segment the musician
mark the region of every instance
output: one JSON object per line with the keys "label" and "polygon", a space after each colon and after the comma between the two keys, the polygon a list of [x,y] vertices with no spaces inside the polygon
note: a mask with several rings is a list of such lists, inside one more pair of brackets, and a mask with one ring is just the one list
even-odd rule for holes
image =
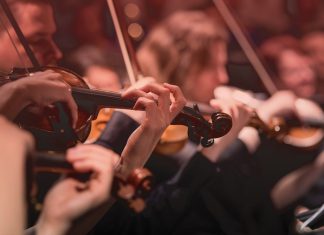
{"label": "musician", "polygon": [[[198,151],[194,148],[184,156],[186,160],[176,178],[156,191],[149,202],[148,209],[140,216],[136,217],[124,215],[123,208],[117,205],[112,210],[96,229],[96,233],[128,234],[132,232],[151,234],[182,234],[190,231],[198,234],[208,230],[215,233],[221,231],[236,235],[235,227],[230,227],[232,223],[238,226],[246,226],[237,221],[235,216],[226,216],[232,208],[243,202],[250,205],[266,217],[268,213],[274,215],[275,212],[270,209],[272,204],[262,188],[261,182],[256,182],[253,190],[248,185],[252,185],[251,179],[258,179],[252,165],[249,151],[254,151],[259,142],[253,140],[248,142],[237,141],[228,150],[227,148],[236,138],[239,132],[249,119],[251,112],[246,106],[233,102],[220,101],[214,100],[211,104],[226,111],[232,115],[234,126],[229,135],[216,142],[214,146]],[[139,58],[145,74],[158,76],[161,82],[170,82],[180,85],[190,100],[208,103],[213,97],[213,91],[216,86],[227,83],[228,79],[225,68],[226,60],[226,32],[221,26],[217,27],[202,12],[181,12],[163,21],[161,25],[150,34],[139,51]],[[242,188],[248,192],[256,191],[259,196],[253,202],[245,197],[235,197]],[[272,230],[265,220],[260,229],[269,228],[268,234],[280,234],[280,224]],[[239,137],[250,137],[258,139],[257,131],[249,129]],[[212,163],[218,162],[222,154],[227,155],[230,160],[214,164]],[[248,170],[246,175],[242,172],[243,164]],[[107,142],[105,131],[99,141],[103,139]],[[115,227],[106,224],[113,219]],[[245,217],[249,217],[254,213],[250,210]],[[161,172],[161,165],[157,163],[160,168],[156,172]],[[230,176],[234,172],[239,172],[234,176]],[[273,223],[278,223],[274,218]],[[224,205],[221,209],[218,205]],[[265,200],[269,205],[264,204]],[[238,156],[233,158],[229,156]]]}
{"label": "musician", "polygon": [[[64,102],[68,107],[72,121],[72,125],[75,126],[77,119],[77,107],[72,97],[70,86],[63,82],[62,76],[52,71],[34,73],[27,79],[23,79],[5,85],[0,88],[4,98],[1,101],[1,113],[12,120],[21,110],[30,105],[41,107],[60,101]],[[55,23],[53,19],[53,12],[51,7],[47,1],[37,1],[31,0],[29,1],[9,1],[10,7],[12,8],[18,23],[21,27],[24,34],[36,57],[41,65],[45,65],[56,64],[57,60],[61,58],[62,54],[52,39],[56,29]],[[3,11],[1,11],[1,18],[6,28],[1,27],[0,32],[0,41],[1,43],[0,54],[2,58],[0,65],[0,70],[4,73],[9,73],[14,67],[19,68],[31,67],[31,63],[28,58],[11,25],[7,21]],[[12,42],[6,30],[12,35],[13,40]],[[16,53],[14,45],[17,47],[18,54]],[[10,100],[10,105],[7,104]]]}
{"label": "musician", "polygon": [[[214,172],[215,171],[214,166],[199,153],[197,153],[196,157],[191,160],[187,166],[187,170],[183,172],[182,177],[178,184],[174,185],[172,185],[169,191],[166,191],[166,197],[168,202],[168,198],[173,198],[178,196],[170,193],[180,188],[180,192],[184,189],[185,192],[188,188],[188,199],[185,204],[184,209],[188,208],[188,206],[192,205],[192,203],[197,195],[196,192],[200,192],[199,191],[206,181],[210,179],[210,174],[214,177],[215,177]],[[174,217],[170,218],[170,219],[175,218],[181,218],[183,215],[183,208],[180,208],[180,210],[177,210],[177,208],[172,208],[172,204],[170,205],[169,203],[169,207],[163,208],[162,207],[162,212],[164,209],[165,213],[165,214],[160,217],[163,221],[164,222],[159,225],[155,224],[161,221],[159,221],[159,216],[155,217],[156,219],[157,220],[151,222],[153,223],[155,229],[159,229],[161,225],[165,225],[168,227],[164,228],[168,231],[170,229],[176,229],[180,232],[185,230],[181,230],[187,228],[185,227],[191,224],[189,223],[180,224],[183,226],[174,227],[178,224],[174,223],[180,221],[176,219],[177,220],[169,221],[169,219],[170,211],[173,212],[172,211],[176,212]],[[201,178],[197,179],[194,184],[190,184],[194,182],[192,182],[192,176],[194,172],[194,169],[197,169],[198,166],[198,172],[195,173],[200,173],[201,177]],[[146,138],[144,142],[144,140],[142,140],[142,144],[139,144],[140,147],[146,146],[147,148],[147,152],[151,151],[151,146],[148,146],[144,144],[148,139],[153,141],[154,142],[156,141],[155,137],[154,139]],[[200,207],[202,208],[198,208],[198,214],[202,213],[202,216],[207,216],[210,212],[204,211],[200,211],[205,209],[205,207]],[[216,179],[221,179],[221,180],[217,182],[213,182],[213,184],[209,185],[209,187],[217,185],[221,185],[222,181],[227,178],[226,177],[222,178],[217,178],[216,176]],[[152,211],[157,210],[158,213],[161,208],[158,208],[160,207],[158,206],[162,204],[153,204],[151,208]],[[229,229],[229,227],[225,228],[220,228],[220,226],[224,226],[224,224],[220,223],[221,225],[216,224],[217,229],[220,230],[224,230]],[[202,175],[199,167],[203,165],[202,169],[211,169],[207,171]],[[147,128],[152,131],[152,126],[148,123],[146,118],[145,120],[144,124],[148,124]],[[152,214],[148,212],[148,214],[144,214],[145,220],[147,220]],[[171,118],[170,113],[169,115],[168,113],[166,121],[165,125]],[[182,197],[178,198],[178,202],[182,200],[184,198]],[[238,180],[239,182],[240,176],[232,180]],[[190,215],[193,219],[195,216],[195,214],[191,214]],[[231,195],[233,194],[230,194],[224,193],[225,196]],[[164,90],[164,95],[162,96],[167,97],[167,96]],[[162,131],[160,130],[162,129],[158,128],[158,132]],[[235,168],[231,171],[235,173]],[[239,188],[235,188],[236,193]],[[186,191],[182,196],[186,196]],[[195,204],[195,207],[199,206],[199,204]],[[227,210],[223,211],[225,215]],[[242,173],[242,169],[238,172]],[[168,211],[167,209],[170,209],[171,206],[171,208],[172,209]],[[160,104],[161,106],[161,102],[157,102]],[[139,130],[143,130],[141,127]],[[139,132],[135,132],[135,136],[137,133]],[[244,151],[248,153],[248,150]],[[204,192],[208,193],[208,190]],[[216,48],[221,50],[219,47]],[[152,105],[153,105],[151,101],[150,103]],[[170,87],[168,88],[172,90]],[[170,106],[166,106],[164,107],[168,107]],[[213,210],[216,211],[218,210]],[[195,212],[197,211],[192,211]],[[163,231],[165,230],[160,230]],[[269,232],[270,234],[270,229]]]}
{"label": "musician", "polygon": [[[46,199],[43,212],[37,227],[37,234],[65,234],[72,225],[73,221],[77,218],[98,205],[102,204],[109,198],[112,181],[113,169],[117,162],[119,157],[111,151],[99,146],[83,145],[70,149],[67,154],[67,158],[77,172],[93,171],[93,175],[86,185],[72,178],[64,178],[50,191]],[[25,189],[25,165],[27,161],[27,156],[33,152],[34,148],[34,140],[30,134],[18,128],[1,116],[0,119],[1,132],[0,136],[2,153],[1,158],[1,182],[2,192],[0,198],[1,216],[7,220],[1,220],[1,234],[22,234],[26,225],[25,210],[26,206],[25,203],[26,195],[30,193],[29,189]]]}
{"label": "musician", "polygon": [[[134,231],[151,233],[182,233],[193,230],[199,234],[203,231],[210,231],[214,233],[222,231],[229,234],[235,234],[241,229],[249,234],[279,234],[283,231],[273,207],[279,205],[277,209],[282,209],[289,205],[291,201],[280,203],[282,199],[273,194],[272,203],[269,198],[271,189],[265,189],[260,174],[255,167],[251,154],[256,151],[261,139],[255,130],[249,128],[239,134],[239,138],[228,148],[233,139],[225,141],[224,148],[220,149],[221,139],[212,149],[205,149],[190,158],[190,152],[187,163],[176,180],[156,193],[157,200],[152,199],[151,208],[142,217],[133,219],[126,217],[125,224],[107,231],[118,234]],[[168,18],[149,34],[139,51],[139,58],[145,74],[153,75],[162,81],[172,82],[181,86],[189,99],[208,103],[213,96],[213,91],[216,86],[227,83],[228,78],[224,67],[226,63],[226,39],[223,28],[219,25],[215,25],[201,12],[181,12]],[[292,112],[297,97],[290,92],[279,92],[259,109],[257,110],[260,116],[267,120],[276,115],[281,115],[288,111]],[[197,177],[202,173],[203,169],[217,169],[215,175],[209,176],[210,181],[207,185],[194,187],[196,194],[191,191],[190,181],[195,180],[189,177],[193,175]],[[172,191],[178,189],[180,196],[182,191],[186,198],[185,205],[179,206],[173,202]],[[286,169],[277,176],[275,183],[284,175],[311,160],[308,158]],[[163,213],[169,213],[168,207],[174,204],[174,215],[168,219],[163,217]],[[164,204],[165,208],[159,207],[152,203],[159,204],[160,194],[164,195],[168,198]],[[221,159],[227,159],[209,167],[207,162],[202,163],[202,156],[215,163]],[[260,213],[262,219],[258,223],[252,219],[254,213]],[[273,167],[267,171],[276,169],[275,165],[280,164],[281,160],[272,161]],[[246,123],[249,116],[246,109],[247,115],[239,120]],[[223,107],[218,102],[212,101],[211,104],[217,107]],[[233,115],[234,125],[240,115]],[[102,227],[106,226],[108,222],[102,222]],[[243,190],[248,196],[243,197]],[[243,203],[247,210],[241,208]],[[239,130],[233,137],[237,137]],[[219,151],[223,156],[219,157]],[[292,151],[289,147],[287,152]],[[230,174],[236,172],[235,176]],[[128,218],[133,220],[127,222]],[[205,164],[203,168],[200,164]],[[253,200],[250,195],[254,195]],[[270,225],[272,223],[277,226]]]}
{"label": "musician", "polygon": [[[24,10],[24,14],[21,18],[18,14],[18,22],[23,24],[22,30],[27,34],[27,38],[40,62],[45,64],[53,62],[62,56],[52,40],[52,33],[54,33],[55,26],[52,19],[52,11],[50,7],[47,3],[42,1],[39,3],[35,1],[25,1],[23,2],[17,1],[12,3],[12,6],[16,15]],[[173,119],[175,114],[179,111],[184,103],[183,97],[177,88],[173,86],[166,86],[162,89],[155,86],[151,87],[151,86],[145,87],[152,92],[157,91],[162,94],[162,100],[159,100],[159,112],[151,108],[156,104],[152,101],[146,102],[143,100],[138,101],[138,106],[149,107],[149,112],[153,115],[158,115],[159,118],[155,118],[155,120],[161,120],[163,123],[155,123],[152,125],[148,116],[144,120],[143,125],[134,133],[135,137],[139,136],[143,137],[142,141],[130,141],[131,146],[137,143],[141,149],[130,153],[137,154],[141,154],[144,160],[138,160],[134,158],[128,160],[126,157],[125,162],[121,170],[126,174],[134,167],[145,162],[145,157],[149,154],[143,154],[143,152],[151,153],[154,144],[159,138],[153,136],[162,134],[160,124],[163,124],[162,129]],[[14,54],[10,53],[10,62],[17,65],[21,65],[18,57]],[[174,104],[166,99],[169,99],[170,93],[173,93],[176,97]],[[165,112],[168,111],[171,113],[162,116],[161,112]],[[173,104],[171,110],[167,109],[169,104]],[[7,36],[3,35],[3,39],[8,40]],[[3,68],[9,67],[9,62],[8,65],[4,64]],[[138,94],[133,94],[132,97],[138,97]],[[147,140],[151,140],[151,144],[147,144]],[[24,20],[24,22],[20,22],[20,20]],[[30,15],[25,12],[30,12]],[[164,103],[168,105],[163,105]]]}

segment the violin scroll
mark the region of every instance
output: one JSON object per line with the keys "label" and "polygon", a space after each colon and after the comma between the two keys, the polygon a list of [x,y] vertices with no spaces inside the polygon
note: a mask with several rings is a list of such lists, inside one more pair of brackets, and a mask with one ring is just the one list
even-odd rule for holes
{"label": "violin scroll", "polygon": [[[220,112],[216,112],[211,114],[211,122],[207,121],[202,115],[197,104],[194,104],[192,109],[188,107],[183,108],[183,113],[187,115],[186,121],[186,125],[188,128],[188,134],[189,138],[195,142],[200,143],[204,147],[210,147],[214,142],[214,138],[218,138],[223,136],[229,132],[232,127],[232,118],[228,114]],[[177,118],[181,118],[183,114],[181,112],[176,119],[172,123],[179,121]]]}

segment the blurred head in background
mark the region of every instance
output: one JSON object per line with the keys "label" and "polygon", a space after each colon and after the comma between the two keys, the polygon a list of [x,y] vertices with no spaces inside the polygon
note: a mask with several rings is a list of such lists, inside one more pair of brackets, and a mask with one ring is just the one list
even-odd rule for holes
{"label": "blurred head in background", "polygon": [[305,35],[302,40],[302,44],[303,48],[306,52],[313,60],[316,71],[318,73],[321,90],[324,91],[324,31],[315,31]]}
{"label": "blurred head in background", "polygon": [[297,96],[305,98],[309,98],[315,95],[317,91],[317,86],[318,82],[316,73],[311,59],[302,49],[300,45],[300,41],[293,37],[288,35],[284,35],[280,36],[274,37],[264,42],[262,46],[261,45],[261,50],[265,58],[267,63],[270,67],[274,73],[275,82],[279,89],[285,89],[293,91]]}
{"label": "blurred head in background", "polygon": [[[8,2],[19,25],[23,33],[40,64],[44,65],[55,64],[62,56],[61,52],[54,41],[53,36],[56,31],[56,25],[54,19],[52,6],[45,0],[13,0]],[[0,27],[0,41],[1,45],[0,50],[0,55],[2,59],[0,65],[1,70],[11,70],[12,67],[18,67],[31,66],[30,62],[24,50],[15,33],[13,28],[8,21],[4,13],[2,10],[0,15],[5,27]],[[14,42],[20,55],[18,55],[13,45]],[[13,40],[11,40],[7,32],[9,32]]]}
{"label": "blurred head in background", "polygon": [[181,11],[172,15],[162,22],[150,32],[140,47],[138,54],[139,62],[145,75],[156,77],[161,82],[167,82],[180,86],[187,98],[194,101],[201,102],[209,102],[213,97],[213,91],[216,86],[226,84],[228,80],[226,68],[227,56],[226,45],[228,36],[226,30],[222,24],[214,19],[209,17],[205,13],[198,11]]}

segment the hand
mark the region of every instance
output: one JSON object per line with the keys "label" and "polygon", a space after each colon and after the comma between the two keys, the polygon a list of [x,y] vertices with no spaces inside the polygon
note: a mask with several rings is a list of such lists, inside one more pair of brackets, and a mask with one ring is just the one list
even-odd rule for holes
{"label": "hand", "polygon": [[[127,115],[137,122],[140,123],[145,119],[145,111],[137,111],[126,109],[117,109],[118,111],[123,113]],[[127,95],[127,92],[134,90],[139,89],[145,85],[153,83],[156,83],[156,80],[152,77],[144,77],[128,88],[128,89],[123,93]],[[151,95],[150,98],[152,98]]]}
{"label": "hand", "polygon": [[[6,84],[6,86],[12,86],[22,92],[24,101],[24,106],[20,108],[19,112],[25,107],[29,105],[36,106],[42,108],[50,105],[56,102],[64,102],[69,108],[72,120],[72,126],[75,128],[78,117],[77,106],[71,94],[71,89],[69,85],[64,82],[62,75],[51,70],[47,70],[43,72],[37,72],[29,77],[20,79],[16,81]],[[17,95],[21,95],[19,92]]]}
{"label": "hand", "polygon": [[131,88],[124,93],[122,97],[129,98],[136,98],[137,100],[134,109],[145,110],[145,116],[142,121],[140,127],[131,135],[121,156],[124,158],[124,170],[121,171],[126,175],[134,168],[143,166],[146,161],[158,142],[163,132],[166,128],[183,108],[186,102],[186,101],[179,87],[173,85],[167,84],[148,83],[138,87],[138,89]]}
{"label": "hand", "polygon": [[268,123],[271,119],[272,118],[278,116],[282,116],[293,113],[297,114],[295,103],[296,103],[297,97],[290,91],[280,91],[278,92],[277,92],[273,95],[260,106],[257,110],[257,112],[259,116],[264,122]]}
{"label": "hand", "polygon": [[315,165],[318,167],[323,171],[324,169],[324,150],[323,150],[316,159],[315,161]]}
{"label": "hand", "polygon": [[245,105],[234,100],[227,100],[215,99],[210,101],[210,105],[214,108],[222,111],[228,114],[232,117],[232,121],[233,125],[229,133],[222,137],[215,140],[216,141],[214,145],[208,148],[202,149],[202,153],[212,161],[214,162],[218,161],[220,154],[237,138],[239,133],[242,129],[242,128],[246,126],[251,117],[253,110]]}
{"label": "hand", "polygon": [[234,100],[241,103],[246,105],[252,108],[256,108],[260,106],[262,103],[262,101],[254,97],[253,93],[234,87],[226,86],[218,86],[214,91],[214,97],[217,99]]}
{"label": "hand", "polygon": [[72,227],[72,223],[77,219],[106,202],[109,198],[114,171],[114,166],[119,158],[116,154],[109,150],[100,146],[94,145],[79,145],[74,148],[68,150],[66,156],[68,161],[73,164],[74,169],[78,172],[92,172],[92,176],[88,182],[84,183],[72,178],[66,178],[62,180],[51,189],[46,197],[43,210],[37,225],[37,232],[40,234],[64,234]]}
{"label": "hand", "polygon": [[210,101],[210,105],[217,110],[221,110],[223,112],[228,114],[232,117],[232,121],[233,125],[231,131],[230,129],[230,133],[234,133],[238,134],[241,129],[245,126],[246,126],[250,119],[252,115],[253,111],[253,109],[239,102],[232,99],[214,99]]}
{"label": "hand", "polygon": [[160,85],[156,83],[151,83],[147,84],[143,84],[143,86],[136,89],[131,89],[125,92],[123,95],[124,98],[137,98],[134,108],[136,110],[146,110],[146,118],[143,120],[142,125],[149,129],[157,131],[163,132],[165,129],[172,121],[182,109],[185,105],[186,101],[179,87],[173,85],[167,84]]}

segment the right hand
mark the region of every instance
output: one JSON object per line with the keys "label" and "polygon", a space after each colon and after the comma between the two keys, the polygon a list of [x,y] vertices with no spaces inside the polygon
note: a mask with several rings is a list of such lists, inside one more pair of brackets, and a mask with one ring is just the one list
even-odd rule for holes
{"label": "right hand", "polygon": [[72,148],[67,151],[67,159],[73,166],[77,172],[92,172],[92,176],[87,183],[80,182],[76,179],[67,177],[59,182],[54,186],[50,190],[46,196],[43,210],[36,227],[39,234],[64,234],[71,229],[76,220],[97,208],[107,202],[110,197],[110,193],[114,174],[114,167],[118,160],[119,156],[110,150],[97,145],[79,145],[73,148]]}
{"label": "right hand", "polygon": [[70,110],[70,114],[72,119],[72,126],[75,127],[78,119],[77,105],[74,100],[71,93],[71,88],[68,84],[64,82],[62,75],[51,70],[47,70],[43,72],[36,72],[31,76],[27,78],[22,79],[15,81],[16,85],[21,87],[25,93],[28,100],[30,104],[41,108],[45,107],[57,102],[64,102]]}

